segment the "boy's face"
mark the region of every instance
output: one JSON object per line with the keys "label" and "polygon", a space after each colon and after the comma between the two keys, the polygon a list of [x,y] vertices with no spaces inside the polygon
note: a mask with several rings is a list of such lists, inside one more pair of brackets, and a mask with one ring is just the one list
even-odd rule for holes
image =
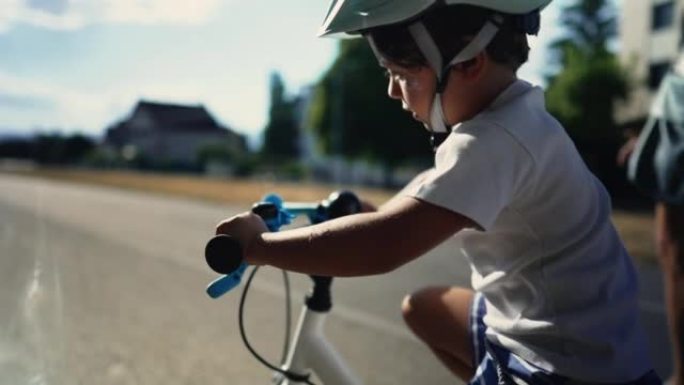
{"label": "boy's face", "polygon": [[381,59],[380,65],[386,69],[388,80],[388,96],[393,99],[400,100],[402,104],[403,109],[412,113],[414,119],[420,122],[425,126],[428,127],[430,120],[430,112],[436,86],[436,79],[433,71],[428,67],[406,68]]}
{"label": "boy's face", "polygon": [[[446,124],[450,126],[471,118],[483,110],[495,97],[515,80],[515,72],[509,68],[495,63],[488,59],[482,52],[468,63],[456,64],[448,73],[449,78],[446,88],[441,97],[442,107]],[[431,110],[435,95],[437,78],[434,71],[428,66],[409,68],[381,59],[379,64],[387,70],[387,74],[389,79],[388,92],[389,97],[401,101],[403,109],[412,113],[413,117],[429,129]]]}

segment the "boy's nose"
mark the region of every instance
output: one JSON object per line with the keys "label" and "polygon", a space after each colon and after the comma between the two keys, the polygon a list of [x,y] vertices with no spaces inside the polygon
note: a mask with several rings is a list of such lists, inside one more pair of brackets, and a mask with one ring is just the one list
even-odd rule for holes
{"label": "boy's nose", "polygon": [[400,88],[392,78],[390,77],[389,81],[388,82],[388,88],[387,92],[389,97],[393,99],[401,99],[401,92]]}

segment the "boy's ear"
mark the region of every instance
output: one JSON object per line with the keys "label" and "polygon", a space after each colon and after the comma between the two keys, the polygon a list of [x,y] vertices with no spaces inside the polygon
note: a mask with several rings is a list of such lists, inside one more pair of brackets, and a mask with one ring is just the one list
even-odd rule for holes
{"label": "boy's ear", "polygon": [[464,80],[475,80],[482,76],[487,62],[488,58],[484,51],[478,54],[472,59],[462,63],[456,65],[452,67],[452,71],[457,71],[460,77]]}

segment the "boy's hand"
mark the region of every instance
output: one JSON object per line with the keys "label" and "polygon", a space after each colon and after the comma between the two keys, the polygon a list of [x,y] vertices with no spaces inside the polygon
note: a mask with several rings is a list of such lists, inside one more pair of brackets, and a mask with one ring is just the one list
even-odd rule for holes
{"label": "boy's hand", "polygon": [[221,221],[216,228],[216,235],[223,234],[228,235],[236,239],[242,247],[244,255],[245,261],[251,264],[255,264],[249,252],[254,241],[263,233],[269,231],[262,219],[252,212],[246,212]]}
{"label": "boy's hand", "polygon": [[361,212],[365,212],[363,213],[369,212],[373,212],[377,211],[377,207],[368,201],[364,200],[360,200],[361,208]]}

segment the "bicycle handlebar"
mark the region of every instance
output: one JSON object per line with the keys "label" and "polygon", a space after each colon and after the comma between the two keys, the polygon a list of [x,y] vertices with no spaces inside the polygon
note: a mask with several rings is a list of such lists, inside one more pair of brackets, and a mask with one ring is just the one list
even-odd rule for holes
{"label": "bicycle handlebar", "polygon": [[[274,193],[264,197],[263,201],[255,204],[251,211],[263,219],[270,231],[277,231],[284,225],[290,224],[292,219],[301,214],[307,215],[311,224],[319,223],[346,215],[357,213],[361,211],[361,204],[355,194],[347,191],[333,192],[328,198],[318,203],[287,203]],[[221,234],[212,238],[205,246],[205,258],[207,263],[212,270],[225,275],[212,282],[207,289],[207,293],[213,298],[217,298],[238,285],[247,266],[244,262],[243,248],[239,241],[228,235]]]}
{"label": "bicycle handlebar", "polygon": [[206,244],[205,251],[205,255],[206,261],[210,268],[216,272],[223,274],[229,274],[237,270],[243,262],[243,254],[242,247],[236,239],[228,235],[221,234],[214,237]]}

